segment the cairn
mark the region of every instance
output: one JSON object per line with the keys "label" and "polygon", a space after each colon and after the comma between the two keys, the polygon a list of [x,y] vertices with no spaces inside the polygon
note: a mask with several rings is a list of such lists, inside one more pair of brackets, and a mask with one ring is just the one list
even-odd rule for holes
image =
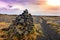
{"label": "cairn", "polygon": [[27,8],[23,13],[17,16],[16,19],[12,22],[14,23],[9,26],[8,37],[9,40],[14,40],[12,38],[14,35],[17,36],[18,40],[26,40],[22,38],[24,37],[23,36],[33,32],[33,25],[34,27],[33,22],[33,18],[31,14],[29,14]]}

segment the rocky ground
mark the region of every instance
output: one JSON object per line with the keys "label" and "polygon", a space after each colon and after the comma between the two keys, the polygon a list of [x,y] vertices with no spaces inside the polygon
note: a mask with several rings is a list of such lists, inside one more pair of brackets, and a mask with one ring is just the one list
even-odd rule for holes
{"label": "rocky ground", "polygon": [[[41,16],[43,18],[47,21],[46,23],[42,22],[44,23],[40,23],[43,21],[40,17],[40,16],[33,16],[34,22],[34,30],[35,30],[34,34],[30,34],[30,37],[36,37],[36,40],[60,40],[60,17],[49,17]],[[17,16],[15,15],[11,15],[13,16],[7,15],[3,15],[5,16],[1,15],[0,18],[0,40],[6,40],[7,38],[7,33],[6,35],[7,32],[6,31],[2,31],[3,28],[8,28],[9,26],[12,22],[12,20]],[[14,36],[14,40],[17,40],[16,36],[15,38]],[[48,26],[45,25],[48,24]],[[26,38],[29,36],[25,37]],[[37,30],[39,31],[36,31]],[[4,35],[5,35],[5,36],[4,37]]]}

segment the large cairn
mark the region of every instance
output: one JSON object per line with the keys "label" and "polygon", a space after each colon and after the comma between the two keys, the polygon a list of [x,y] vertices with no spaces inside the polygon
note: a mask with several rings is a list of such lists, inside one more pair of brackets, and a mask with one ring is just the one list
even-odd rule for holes
{"label": "large cairn", "polygon": [[9,29],[8,34],[7,32],[8,36],[8,40],[14,40],[12,38],[14,37],[12,36],[17,36],[18,40],[26,40],[22,37],[25,37],[23,36],[31,33],[33,33],[33,25],[34,27],[33,23],[33,19],[31,14],[29,14],[27,8],[22,14],[18,15],[11,25],[10,25],[8,29]]}

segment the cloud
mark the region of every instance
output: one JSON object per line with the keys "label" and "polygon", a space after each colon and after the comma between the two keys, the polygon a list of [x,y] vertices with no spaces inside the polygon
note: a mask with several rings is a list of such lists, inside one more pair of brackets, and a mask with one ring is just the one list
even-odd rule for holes
{"label": "cloud", "polygon": [[18,4],[11,4],[12,7],[9,9],[15,9],[24,10],[25,9],[24,5]]}
{"label": "cloud", "polygon": [[60,9],[59,10],[60,7],[56,8],[58,7],[52,7],[48,5],[45,4],[45,0],[0,0],[0,13],[15,14],[17,14],[18,12],[18,14],[22,13],[23,10],[28,9],[31,14],[36,15],[53,15],[57,14],[58,15],[59,14],[60,16],[60,11],[59,13]]}
{"label": "cloud", "polygon": [[7,3],[0,1],[0,8],[7,7],[9,5]]}
{"label": "cloud", "polygon": [[23,4],[27,4],[28,3],[29,4],[33,3],[31,4],[35,4],[37,0],[0,0],[1,1],[3,1],[9,3],[18,3]]}
{"label": "cloud", "polygon": [[[36,0],[32,1],[33,0],[22,0],[24,1],[20,0],[12,0],[14,1],[10,0],[9,1],[7,0],[0,0],[0,10],[1,12],[5,12],[6,10],[6,14],[9,10],[11,14],[12,10],[16,10],[17,12],[22,11],[26,9],[28,9],[30,13],[31,11],[32,14],[38,12],[39,10],[37,9],[39,9],[37,5],[35,4],[36,2]],[[13,3],[10,3],[11,2]],[[2,5],[2,6],[1,7],[1,5]],[[15,14],[15,11],[14,12]]]}
{"label": "cloud", "polygon": [[[2,1],[0,1],[0,13],[4,13],[13,14],[17,14],[18,12],[18,14],[22,13],[23,10],[28,9],[30,13],[34,14],[38,13],[36,12],[40,10],[37,9],[39,9],[37,5],[33,4],[27,4],[23,5],[19,3],[12,3],[12,4]],[[1,5],[2,5],[2,6],[1,7]]]}

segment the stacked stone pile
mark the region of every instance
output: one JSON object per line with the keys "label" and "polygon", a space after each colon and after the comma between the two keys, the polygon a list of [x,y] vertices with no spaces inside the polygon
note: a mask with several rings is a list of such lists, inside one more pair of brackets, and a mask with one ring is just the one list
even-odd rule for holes
{"label": "stacked stone pile", "polygon": [[[33,23],[33,19],[31,14],[29,14],[27,8],[23,13],[17,16],[15,20],[13,20],[13,22],[8,29],[9,29],[8,34],[9,38],[7,39],[12,40],[12,38],[15,34],[18,38],[18,40],[22,40],[21,39],[20,37],[28,34],[33,32],[33,25],[34,27]],[[12,34],[11,35],[11,33],[12,33]]]}

